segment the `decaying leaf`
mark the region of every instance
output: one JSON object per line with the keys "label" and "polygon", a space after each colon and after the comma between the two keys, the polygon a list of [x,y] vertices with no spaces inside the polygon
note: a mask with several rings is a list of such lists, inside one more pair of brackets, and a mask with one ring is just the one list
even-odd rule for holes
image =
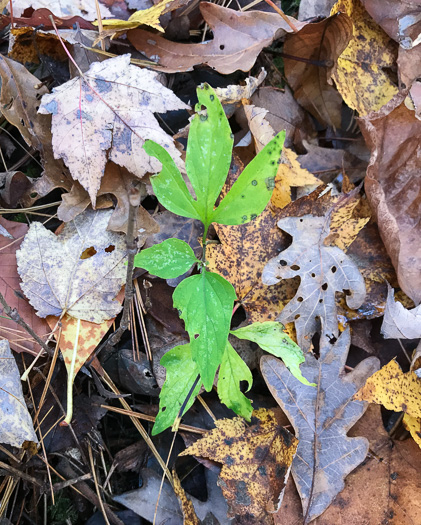
{"label": "decaying leaf", "polygon": [[317,383],[317,388],[308,387],[292,377],[284,364],[279,360],[270,356],[263,356],[261,360],[261,369],[266,382],[271,392],[292,423],[299,443],[296,456],[292,465],[292,474],[302,501],[303,512],[308,522],[322,514],[339,492],[343,490],[345,477],[364,460],[368,451],[368,440],[364,438],[349,438],[346,433],[358,421],[368,406],[360,401],[354,401],[352,397],[369,376],[379,367],[378,359],[373,357],[366,358],[349,374],[343,373],[350,344],[350,332],[348,327],[333,345],[325,336],[321,336],[320,358],[316,359],[310,352],[306,356],[306,361],[301,368],[303,375],[309,380]]}
{"label": "decaying leaf", "polygon": [[414,371],[403,373],[401,368],[396,360],[392,360],[380,370],[368,378],[364,386],[354,395],[354,399],[366,401],[383,405],[386,409],[398,412],[404,411],[404,424],[409,431],[416,442],[421,446],[421,436],[420,432],[421,422],[421,380]]}
{"label": "decaying leaf", "polygon": [[421,379],[412,371],[404,373],[396,360],[392,360],[380,370],[368,378],[364,386],[355,394],[354,399],[367,401],[373,403],[381,404],[389,410],[393,410],[397,412],[403,411],[414,417],[421,418]]}
{"label": "decaying leaf", "polygon": [[26,406],[21,385],[20,374],[14,358],[10,349],[9,342],[5,339],[0,341],[0,443],[11,445],[17,447],[21,447],[25,441],[38,442],[33,426],[32,420]]}
{"label": "decaying leaf", "polygon": [[417,119],[412,111],[407,109],[403,101],[406,95],[397,95],[377,113],[372,113],[361,119],[361,125],[364,136],[371,151],[371,157],[365,181],[365,188],[368,200],[376,218],[381,236],[394,266],[401,289],[418,305],[421,301],[421,231],[420,209],[421,203],[421,179],[419,175],[421,164],[421,145],[418,139],[421,133],[421,121]]}
{"label": "decaying leaf", "polygon": [[200,525],[200,522],[195,512],[193,504],[191,500],[187,496],[185,491],[182,486],[179,478],[174,468],[173,471],[174,491],[180,501],[180,505],[183,513],[184,521],[184,525]]}
{"label": "decaying leaf", "polygon": [[[110,162],[105,167],[104,176],[101,181],[101,185],[97,194],[97,208],[104,208],[114,205],[113,199],[107,199],[109,196],[113,195],[117,201],[114,212],[111,216],[107,229],[111,231],[118,232],[127,233],[127,228],[129,209],[130,205],[129,200],[130,191],[134,183],[140,184],[138,180],[124,168]],[[64,222],[68,222],[73,219],[90,205],[90,199],[88,193],[79,182],[75,181],[70,192],[62,195],[62,202],[58,209],[58,218]],[[142,245],[147,236],[158,233],[160,227],[147,211],[142,206],[138,206],[136,221],[134,229],[138,238],[138,246]]]}
{"label": "decaying leaf", "polygon": [[126,54],[100,62],[94,63],[83,77],[77,77],[54,89],[52,93],[43,96],[39,109],[39,113],[52,114],[52,125],[54,156],[62,158],[69,169],[73,178],[79,181],[88,192],[94,206],[107,160],[125,167],[132,173],[140,178],[148,172],[155,173],[159,171],[160,165],[155,158],[148,156],[142,147],[146,139],[152,139],[167,149],[173,159],[178,160],[181,155],[174,145],[173,139],[162,130],[153,114],[176,109],[185,109],[189,107],[176,97],[174,93],[159,82],[157,73],[130,65],[130,55]]}
{"label": "decaying leaf", "polygon": [[[13,12],[14,16],[20,17],[27,7],[31,7],[35,10],[45,8],[49,9],[58,17],[69,17],[79,15],[83,15],[84,20],[95,20],[97,17],[97,12],[95,7],[95,3],[88,0],[50,0],[31,0],[29,3],[25,0],[17,0],[13,2]],[[100,2],[98,3],[102,17],[108,17],[112,16],[108,8]]]}
{"label": "decaying leaf", "polygon": [[183,456],[190,454],[215,460],[223,464],[218,482],[229,505],[228,517],[239,516],[248,523],[259,523],[264,524],[272,522],[271,513],[276,512],[280,506],[291,464],[297,449],[298,440],[278,423],[273,412],[267,409],[260,409],[253,412],[251,426],[247,426],[242,418],[227,419],[215,421],[216,428],[179,455]]}
{"label": "decaying leaf", "polygon": [[[128,32],[128,38],[134,47],[159,65],[169,68],[173,71],[190,71],[195,65],[206,64],[223,74],[229,74],[239,69],[243,71],[249,71],[254,64],[258,55],[263,48],[270,45],[274,39],[279,38],[293,29],[276,13],[269,13],[257,11],[238,11],[207,2],[200,2],[200,10],[204,19],[212,30],[214,37],[212,41],[198,44],[185,44],[173,42],[162,37],[140,29],[136,29]],[[299,27],[303,25],[294,20],[294,24]]]}
{"label": "decaying leaf", "polygon": [[126,273],[125,260],[127,251],[124,236],[105,230],[113,210],[86,210],[71,222],[66,224],[62,232],[57,236],[50,232],[41,223],[33,222],[17,254],[18,270],[22,280],[21,287],[31,304],[37,311],[38,316],[44,317],[48,315],[61,316],[67,313],[72,317],[98,323],[116,316],[121,309],[121,305],[115,298],[125,281]]}
{"label": "decaying leaf", "polygon": [[[305,25],[301,30],[286,37],[283,52],[290,57],[284,57],[285,74],[298,102],[323,124],[339,128],[341,124],[341,109],[342,99],[340,95],[332,85],[331,78],[335,68],[337,59],[346,47],[352,34],[352,23],[350,18],[343,13],[332,16],[320,22]],[[295,60],[295,56],[304,59],[304,61]]]}
{"label": "decaying leaf", "polygon": [[308,215],[300,217],[288,217],[281,219],[278,223],[278,227],[290,234],[293,238],[292,245],[267,263],[263,271],[262,278],[263,283],[269,285],[277,284],[280,279],[287,279],[299,276],[301,280],[296,296],[285,307],[278,318],[282,322],[295,322],[298,345],[304,350],[310,349],[312,338],[318,328],[318,319],[322,321],[324,334],[330,337],[338,337],[337,313],[335,298],[335,292],[347,291],[346,301],[350,308],[356,308],[362,304],[366,293],[364,280],[355,264],[351,260],[343,251],[336,247],[327,247],[322,244],[329,232],[328,218]]}
{"label": "decaying leaf", "polygon": [[[36,315],[34,310],[25,298],[19,291],[20,287],[19,285],[20,281],[16,261],[16,252],[19,248],[24,235],[28,232],[28,227],[26,224],[9,221],[0,216],[0,226],[4,226],[12,237],[12,240],[0,235],[0,255],[2,266],[2,271],[0,277],[0,291],[11,308],[15,308],[19,314],[38,335],[44,340],[50,331],[47,322]],[[3,311],[3,307],[0,305],[0,313],[3,317],[0,320],[0,337],[9,340],[11,348],[16,352],[20,352],[24,351],[35,355],[39,352],[40,347],[28,334],[25,330],[13,321],[6,318]]]}
{"label": "decaying leaf", "polygon": [[411,310],[406,309],[399,301],[395,301],[393,288],[388,283],[388,293],[381,333],[387,339],[416,339],[421,337],[421,305]]}
{"label": "decaying leaf", "polygon": [[[349,431],[348,436],[362,436],[369,440],[371,452],[363,463],[347,476],[344,490],[337,495],[328,509],[310,524],[314,525],[380,525],[397,525],[416,524],[421,511],[421,502],[418,496],[421,490],[421,454],[412,440],[392,441],[384,427],[381,413],[380,406],[371,404],[363,416]],[[275,525],[302,525],[304,520],[299,497],[291,483],[286,488],[283,506],[275,517]]]}
{"label": "decaying leaf", "polygon": [[338,90],[349,107],[358,111],[360,115],[365,115],[371,111],[377,111],[393,97],[398,91],[397,87],[391,80],[385,70],[395,66],[397,51],[397,46],[388,36],[370,17],[364,8],[360,0],[339,0],[332,9],[332,15],[340,12],[345,13],[350,17],[353,23],[353,33],[349,44],[339,57],[337,67],[333,75]]}

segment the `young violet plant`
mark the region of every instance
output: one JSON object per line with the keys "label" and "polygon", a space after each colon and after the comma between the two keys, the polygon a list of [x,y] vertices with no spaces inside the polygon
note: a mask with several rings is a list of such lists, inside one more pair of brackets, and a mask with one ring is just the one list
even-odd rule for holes
{"label": "young violet plant", "polygon": [[[164,355],[160,362],[168,371],[160,396],[160,407],[152,433],[157,434],[173,424],[183,406],[183,414],[190,408],[202,385],[208,392],[212,389],[216,373],[219,366],[217,389],[221,401],[238,414],[250,421],[252,410],[251,401],[240,391],[240,381],[246,381],[250,390],[252,383],[252,373],[228,341],[233,308],[236,295],[233,286],[221,276],[208,270],[206,264],[206,248],[208,227],[214,222],[225,225],[243,224],[253,220],[264,210],[273,192],[277,170],[286,132],[279,133],[247,166],[215,209],[215,204],[225,182],[232,158],[233,136],[222,106],[214,91],[207,83],[197,89],[198,98],[197,113],[191,122],[186,153],[186,171],[196,196],[192,196],[182,176],[171,157],[163,147],[152,141],[145,141],[144,150],[162,163],[162,171],[151,178],[153,189],[160,203],[168,210],[178,215],[199,220],[204,224],[202,258],[198,260],[189,245],[178,239],[170,239],[142,251],[135,258],[135,266],[146,269],[150,273],[164,279],[176,278],[189,270],[195,264],[201,272],[186,278],[178,285],[173,294],[173,304],[179,311],[189,335],[189,343],[177,346]],[[250,325],[231,332],[235,336],[256,342],[263,349],[283,359],[290,371],[305,384],[310,384],[301,374],[299,365],[305,360],[301,350],[283,331],[283,326],[276,322],[263,322]]]}

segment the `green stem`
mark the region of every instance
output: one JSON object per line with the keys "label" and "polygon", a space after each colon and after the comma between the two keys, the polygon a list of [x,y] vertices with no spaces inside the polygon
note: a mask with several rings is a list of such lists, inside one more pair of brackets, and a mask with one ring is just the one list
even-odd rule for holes
{"label": "green stem", "polygon": [[205,271],[206,267],[206,239],[208,231],[209,226],[204,225],[204,232],[202,238],[202,256],[201,260],[203,264],[202,265],[201,272]]}

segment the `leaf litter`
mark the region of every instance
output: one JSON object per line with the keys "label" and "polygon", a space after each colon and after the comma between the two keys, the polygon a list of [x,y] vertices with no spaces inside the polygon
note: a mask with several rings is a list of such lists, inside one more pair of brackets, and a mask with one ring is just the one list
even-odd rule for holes
{"label": "leaf litter", "polygon": [[[44,459],[52,460],[51,452],[79,441],[78,454],[86,472],[93,470],[95,481],[76,482],[93,508],[101,508],[111,523],[122,523],[115,510],[117,501],[152,523],[154,515],[178,524],[217,519],[219,523],[338,523],[416,522],[420,481],[415,467],[421,444],[419,321],[419,195],[417,178],[419,102],[419,21],[408,6],[394,6],[374,0],[336,2],[329,16],[326,6],[301,4],[300,20],[323,14],[319,21],[296,21],[293,5],[285,16],[270,5],[221,6],[205,2],[129,3],[119,2],[31,5],[32,12],[13,2],[14,13],[2,15],[2,28],[13,21],[8,55],[0,55],[2,130],[14,140],[13,149],[0,137],[4,171],[0,193],[0,235],[1,291],[0,344],[8,352],[3,365],[12,363],[8,345],[21,354],[13,371],[13,396],[1,397],[0,441],[17,447],[22,480],[14,489],[24,497],[30,485],[38,492],[30,458],[43,438]],[[133,423],[162,468],[171,452],[171,427],[177,412],[181,439],[177,439],[160,500],[161,470],[146,469],[146,444],[133,473],[122,475],[107,464],[127,445],[139,445],[129,426]],[[157,183],[163,154],[148,139],[162,145],[178,170],[172,182],[182,188],[193,209],[188,218],[172,215],[171,194]],[[217,133],[209,124],[209,101],[194,108],[199,117],[187,123],[196,99],[196,86],[208,81],[223,105],[229,124],[220,116]],[[236,205],[239,189],[265,180],[264,162],[252,159],[263,149],[276,177],[265,192],[274,191],[262,215],[258,192]],[[210,305],[206,313],[182,287],[193,280],[208,299],[218,283],[225,282],[225,315]],[[210,140],[221,158],[210,171],[218,185],[231,160],[230,174],[213,211],[217,191],[202,181]],[[220,365],[215,379],[215,360],[202,354],[198,365],[192,356],[207,337],[219,343]],[[164,241],[166,261],[149,251],[136,255],[158,278],[137,267],[131,292],[130,260],[144,246],[159,253],[158,242]],[[33,29],[67,27],[66,51],[56,37],[48,36],[48,46]],[[201,260],[203,233],[196,218],[201,214],[226,223],[210,225],[205,260]],[[100,12],[98,45],[80,43],[79,27],[92,30]],[[79,476],[63,458],[53,466],[65,480]],[[266,145],[284,129],[286,136],[282,157]],[[219,401],[197,381],[199,365],[207,369],[204,386],[217,389]],[[181,284],[174,298],[192,338],[188,345],[184,324],[173,307],[173,286]],[[391,412],[383,417],[391,435],[386,434],[378,407],[367,402],[383,404]],[[350,343],[351,338],[373,355],[365,360]],[[198,273],[204,264],[214,273],[212,282]],[[224,133],[234,145],[234,154],[221,146]],[[63,360],[68,373],[67,393],[62,387]],[[9,507],[11,520],[19,520],[17,507]],[[142,428],[155,420],[151,438]],[[1,448],[2,474],[9,458]],[[65,415],[72,428],[56,426]],[[13,432],[1,433],[12,416]],[[17,380],[26,367],[29,384]],[[290,465],[299,496],[288,479]],[[276,401],[283,410],[263,411]],[[39,521],[39,511],[33,507],[30,519]],[[55,362],[54,339],[62,354]],[[206,503],[193,498],[208,491]],[[234,184],[246,169],[243,186]],[[146,488],[138,490],[138,471]],[[28,358],[41,351],[28,369]],[[250,222],[237,224],[239,214]],[[366,323],[361,332],[354,320]],[[382,327],[373,320],[384,315]],[[113,414],[120,404],[125,414]],[[188,134],[194,147],[184,145]],[[163,34],[143,29],[146,24]],[[257,379],[263,375],[269,390]]]}

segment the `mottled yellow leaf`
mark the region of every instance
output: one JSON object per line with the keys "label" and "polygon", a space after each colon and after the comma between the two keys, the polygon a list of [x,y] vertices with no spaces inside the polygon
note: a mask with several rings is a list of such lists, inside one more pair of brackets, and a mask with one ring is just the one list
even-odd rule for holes
{"label": "mottled yellow leaf", "polygon": [[179,455],[194,455],[208,458],[223,463],[218,482],[229,505],[228,517],[237,516],[237,520],[248,519],[247,523],[266,523],[270,513],[276,512],[280,505],[283,491],[298,444],[298,440],[278,423],[272,410],[260,409],[253,412],[251,426],[247,425],[244,419],[237,417],[231,420],[227,419],[215,421],[216,428]]}
{"label": "mottled yellow leaf", "polygon": [[199,525],[200,522],[195,512],[194,507],[192,501],[188,499],[185,491],[182,486],[179,478],[174,468],[172,472],[174,485],[173,484],[174,491],[178,498],[180,503],[184,518],[183,525]]}
{"label": "mottled yellow leaf", "polygon": [[397,412],[402,411],[415,418],[421,418],[421,380],[413,371],[403,373],[398,363],[394,359],[368,379],[365,385],[355,394],[354,399],[363,400],[374,403],[381,404],[386,408]]}
{"label": "mottled yellow leaf", "polygon": [[421,418],[417,418],[409,415],[410,414],[405,414],[403,419],[403,423],[406,429],[410,432],[413,439],[419,446],[421,449]]}
{"label": "mottled yellow leaf", "polygon": [[333,75],[338,90],[349,107],[358,111],[360,115],[365,115],[371,111],[377,111],[384,105],[399,91],[384,70],[395,65],[397,52],[397,46],[368,14],[359,0],[339,0],[332,9],[331,15],[339,12],[346,13],[351,19],[353,23],[353,35],[348,45],[338,59],[336,70]]}

